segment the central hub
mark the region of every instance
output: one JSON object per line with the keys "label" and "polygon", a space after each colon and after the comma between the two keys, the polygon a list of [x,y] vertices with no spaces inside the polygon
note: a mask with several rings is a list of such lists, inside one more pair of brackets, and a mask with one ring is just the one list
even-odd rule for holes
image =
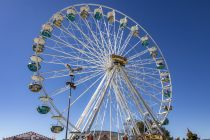
{"label": "central hub", "polygon": [[112,60],[115,65],[118,65],[125,66],[125,64],[129,63],[127,62],[127,58],[124,57],[119,55],[112,54],[111,57]]}

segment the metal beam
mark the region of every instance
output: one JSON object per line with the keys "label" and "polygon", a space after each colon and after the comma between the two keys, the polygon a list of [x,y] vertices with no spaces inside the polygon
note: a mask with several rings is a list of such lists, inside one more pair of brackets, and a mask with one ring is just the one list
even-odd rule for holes
{"label": "metal beam", "polygon": [[157,121],[153,114],[151,109],[150,108],[144,100],[142,96],[138,92],[129,79],[129,77],[128,77],[126,72],[125,72],[123,68],[120,67],[120,69],[123,74],[128,85],[133,93],[135,93],[136,97],[139,98],[143,106],[147,111],[150,116],[157,127],[158,130],[162,135],[163,133],[158,123],[157,122]]}
{"label": "metal beam", "polygon": [[76,128],[80,128],[81,124],[82,124],[87,113],[93,104],[93,103],[95,100],[97,96],[99,91],[103,85],[103,84],[107,77],[107,73],[106,73],[101,81],[99,85],[95,91],[93,95],[87,105],[85,109],[82,114],[78,120],[76,124]]}
{"label": "metal beam", "polygon": [[113,68],[111,73],[109,72],[110,73],[109,78],[107,81],[107,82],[105,86],[99,99],[94,108],[95,108],[97,109],[93,112],[93,116],[89,124],[87,131],[91,131],[90,130],[92,126],[96,116],[97,116],[99,109],[101,106],[107,90],[112,80],[116,70],[115,66],[114,68]]}
{"label": "metal beam", "polygon": [[138,135],[142,134],[141,133],[137,127],[135,122],[131,114],[131,112],[127,104],[127,102],[124,98],[122,94],[122,93],[114,80],[113,79],[112,83],[114,90],[115,95],[118,103],[119,103],[120,107],[123,107],[122,110],[124,109],[126,110],[125,113],[129,118],[131,118],[133,126],[134,126],[134,128]]}

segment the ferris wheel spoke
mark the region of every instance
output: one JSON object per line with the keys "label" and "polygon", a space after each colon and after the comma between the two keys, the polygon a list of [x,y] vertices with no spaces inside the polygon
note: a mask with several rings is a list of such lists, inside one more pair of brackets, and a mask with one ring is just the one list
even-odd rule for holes
{"label": "ferris wheel spoke", "polygon": [[[157,89],[161,89],[163,88],[159,87],[155,84],[152,84],[141,79],[137,78],[134,76],[128,75],[129,78],[132,79],[139,81],[153,87]],[[160,84],[161,83],[160,80],[157,84]]]}
{"label": "ferris wheel spoke", "polygon": [[130,41],[132,37],[132,33],[129,33],[129,34],[124,42],[124,43],[121,48],[119,52],[120,54],[121,55],[122,55],[124,51],[128,45],[128,44]]}
{"label": "ferris wheel spoke", "polygon": [[[120,24],[118,27],[117,35],[114,36],[114,52],[116,55],[117,51],[117,40],[119,39],[118,35],[119,37],[119,32],[123,30],[120,29]],[[114,25],[114,27],[115,27],[115,26]]]}
{"label": "ferris wheel spoke", "polygon": [[[132,72],[136,74],[144,75],[157,76],[155,77],[159,76],[159,71],[145,71],[143,72],[139,70],[141,69],[134,69],[131,67],[129,68],[125,68],[125,69],[128,73],[132,73]],[[142,67],[142,69],[143,69],[143,68]]]}
{"label": "ferris wheel spoke", "polygon": [[139,66],[143,65],[152,64],[156,64],[155,60],[151,58],[147,59],[149,58],[145,59],[144,59],[133,61],[129,61],[129,65],[131,65],[131,66],[135,65],[135,64]]}
{"label": "ferris wheel spoke", "polygon": [[136,67],[140,66],[143,66],[148,65],[155,64],[157,63],[153,60],[148,60],[148,62],[137,63],[129,64],[130,67],[134,66],[134,67],[138,66]]}
{"label": "ferris wheel spoke", "polygon": [[159,99],[155,96],[159,95],[160,95],[160,93],[154,94],[153,94],[145,89],[146,88],[142,88],[144,87],[138,84],[135,84],[133,85],[143,91],[142,93],[153,98],[157,103],[161,103],[163,101]]}
{"label": "ferris wheel spoke", "polygon": [[45,48],[50,48],[52,50],[59,52],[63,54],[66,54],[64,55],[58,55],[46,53],[43,53],[41,54],[49,57],[52,57],[52,59],[55,58],[59,60],[60,59],[67,59],[75,61],[81,61],[95,65],[100,66],[100,65],[101,64],[96,61],[86,59],[79,57],[74,57],[71,55],[62,51],[52,48],[48,47]]}
{"label": "ferris wheel spoke", "polygon": [[150,78],[159,82],[160,80],[160,78],[156,76],[156,77],[150,75],[139,73],[138,75],[135,71],[130,72],[129,70],[128,75],[134,76],[134,77],[139,75],[140,74],[143,76],[148,77],[146,78]]}
{"label": "ferris wheel spoke", "polygon": [[138,47],[138,44],[142,41],[139,41],[134,45],[127,51],[126,52],[126,53],[122,55],[125,56],[131,52],[137,45]]}
{"label": "ferris wheel spoke", "polygon": [[101,75],[98,79],[93,82],[90,86],[86,88],[86,90],[81,93],[71,104],[70,106],[73,106],[74,104],[75,103],[84,95],[95,85],[96,85],[96,83],[100,80],[101,80],[104,75]]}
{"label": "ferris wheel spoke", "polygon": [[[100,67],[96,65],[97,66],[93,65],[84,65],[74,64],[70,64],[71,66],[76,67],[81,67],[83,69],[95,69],[102,70],[102,68],[100,68]],[[43,61],[43,63],[50,64],[60,65],[64,66],[68,63],[61,62],[63,63],[53,62]]]}
{"label": "ferris wheel spoke", "polygon": [[69,91],[69,86],[66,86],[59,88],[49,93],[48,93],[50,97],[54,97],[67,91],[68,89]]}
{"label": "ferris wheel spoke", "polygon": [[[95,35],[91,29],[90,31],[91,33],[95,41],[95,42],[90,39],[91,38],[87,36],[78,25],[73,22],[72,23],[80,32],[86,39],[87,41],[91,42],[93,49],[94,47],[94,46],[101,52],[99,53],[104,55],[104,54],[103,50],[98,46],[102,46],[101,45],[102,44],[98,41]],[[99,44],[100,43],[100,45]]]}
{"label": "ferris wheel spoke", "polygon": [[[143,69],[148,71],[151,70],[153,72],[159,72],[159,69],[155,68],[147,67],[143,66],[145,67],[141,66],[141,67],[133,65],[134,66],[127,65],[126,69],[133,70],[131,69],[142,70]],[[164,71],[163,69],[162,71]]]}
{"label": "ferris wheel spoke", "polygon": [[[79,33],[82,34],[86,41],[88,41],[91,46],[88,46],[85,42],[84,40],[79,39],[69,31],[66,27],[62,26],[64,28],[60,28],[64,30],[66,34],[70,35],[71,37],[77,41],[83,46],[90,52],[94,54],[94,53],[100,55],[100,53],[93,47],[91,43],[92,43],[92,42],[88,36],[84,34],[86,33],[82,32],[80,28],[77,29],[81,32]],[[95,43],[94,45],[96,45]]]}
{"label": "ferris wheel spoke", "polygon": [[118,50],[117,48],[117,54],[121,53],[120,52],[121,45],[124,33],[124,31],[123,29],[120,35],[120,38],[118,42],[119,45],[117,46]]}
{"label": "ferris wheel spoke", "polygon": [[128,61],[130,61],[143,55],[147,53],[148,52],[150,51],[146,50],[143,50],[145,51],[142,51],[132,56],[128,57]]}
{"label": "ferris wheel spoke", "polygon": [[[55,42],[63,45],[66,46],[66,47],[77,51],[84,55],[89,59],[93,61],[96,61],[94,60],[98,58],[95,56],[95,54],[88,52],[85,51],[81,49],[77,48],[73,46],[67,42],[60,38],[55,35],[52,35],[56,38],[54,39],[50,38],[49,40],[51,40]],[[58,49],[53,49],[56,50]],[[55,40],[56,39],[58,40]],[[58,41],[59,40],[61,41]]]}
{"label": "ferris wheel spoke", "polygon": [[86,76],[86,77],[79,79],[81,80],[75,81],[76,86],[77,85],[83,84],[83,83],[92,79],[104,73],[102,71],[98,71],[100,72],[95,73],[90,76]]}
{"label": "ferris wheel spoke", "polygon": [[67,69],[64,69],[60,70],[52,71],[41,73],[39,74],[41,75],[46,78],[45,79],[45,80],[49,79],[58,78],[69,76],[69,73]]}
{"label": "ferris wheel spoke", "polygon": [[[61,26],[64,28],[58,27],[56,25],[56,27],[70,36],[75,40],[81,44],[84,48],[87,48],[85,49],[89,51],[85,53],[92,55],[90,56],[94,56],[92,57],[98,59],[101,61],[97,56],[96,58],[95,52],[96,54],[99,53],[92,48],[86,45],[86,43],[80,40],[74,35],[67,30],[66,30],[64,26]],[[60,38],[59,39],[61,40],[67,44],[69,44],[67,45],[72,47],[70,48],[75,48],[77,50],[79,50],[79,49],[74,47],[65,41]],[[81,54],[83,52],[85,52],[80,50]]]}
{"label": "ferris wheel spoke", "polygon": [[[109,48],[107,47],[108,45],[106,40],[105,39],[103,33],[102,35],[103,31],[102,33],[100,26],[99,28],[100,24],[99,26],[99,21],[97,21],[93,18],[97,29],[98,29],[101,40],[102,44],[103,49],[104,47],[104,52],[107,53],[109,52]],[[105,32],[104,34],[106,34]]]}
{"label": "ferris wheel spoke", "polygon": [[[106,55],[105,54],[104,50],[103,51],[104,48],[104,46],[103,42],[100,41],[97,36],[97,33],[94,33],[94,32],[90,26],[89,22],[85,19],[84,21],[83,19],[83,21],[87,27],[88,28],[88,32],[90,32],[95,41],[96,44],[95,45],[100,51],[102,55]],[[102,48],[99,47],[102,46],[103,47],[103,50]],[[94,18],[92,17],[93,18],[94,21]],[[91,15],[92,16],[92,13]]]}
{"label": "ferris wheel spoke", "polygon": [[106,23],[104,17],[105,16],[102,17],[103,19],[106,32],[107,39],[108,41],[107,40],[109,49],[109,54],[112,53],[113,53],[112,45],[113,46],[111,43],[110,36],[109,24],[110,25],[108,22],[108,28]]}

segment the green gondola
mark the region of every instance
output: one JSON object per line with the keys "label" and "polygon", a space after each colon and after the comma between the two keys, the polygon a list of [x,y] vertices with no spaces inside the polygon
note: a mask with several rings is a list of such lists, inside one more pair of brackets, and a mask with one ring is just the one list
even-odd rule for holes
{"label": "green gondola", "polygon": [[74,20],[75,22],[76,16],[76,12],[74,8],[70,8],[65,12],[67,12],[66,17],[67,19],[73,22]]}
{"label": "green gondola", "polygon": [[[27,65],[29,70],[33,72],[34,72],[38,71],[41,67],[39,63],[31,62]],[[37,68],[37,66],[38,66],[38,67]]]}
{"label": "green gondola", "polygon": [[141,38],[141,42],[142,46],[146,47],[147,46],[149,45],[149,40],[148,36],[144,36]]}
{"label": "green gondola", "polygon": [[42,89],[42,85],[41,85],[37,83],[34,83],[29,85],[29,90],[33,92],[38,92]]}
{"label": "green gondola", "polygon": [[166,83],[170,82],[170,78],[169,77],[165,77],[161,79],[161,81]]}
{"label": "green gondola", "polygon": [[99,12],[95,12],[94,17],[95,19],[100,20],[102,17],[102,13],[98,11]]}
{"label": "green gondola", "polygon": [[37,111],[41,114],[46,114],[50,111],[50,107],[44,105],[42,106],[37,107]]}
{"label": "green gondola", "polygon": [[157,67],[157,69],[164,69],[165,68],[165,64],[163,59],[159,59],[156,61]]}
{"label": "green gondola", "polygon": [[47,30],[42,30],[40,34],[45,38],[50,38],[51,36],[51,32]]}
{"label": "green gondola", "polygon": [[142,45],[145,47],[149,45],[149,43],[146,39],[145,41],[142,41]]}
{"label": "green gondola", "polygon": [[63,131],[64,129],[64,127],[57,125],[51,127],[51,132],[55,133],[59,133]]}
{"label": "green gondola", "polygon": [[164,89],[163,91],[164,97],[169,98],[171,97],[171,91],[168,89]]}
{"label": "green gondola", "polygon": [[72,13],[66,15],[67,19],[73,22],[74,20],[75,22],[76,16],[76,15]]}
{"label": "green gondola", "polygon": [[167,117],[162,124],[163,125],[168,125],[169,123],[169,119]]}
{"label": "green gondola", "polygon": [[164,110],[166,111],[170,111],[174,108],[171,106],[164,106]]}

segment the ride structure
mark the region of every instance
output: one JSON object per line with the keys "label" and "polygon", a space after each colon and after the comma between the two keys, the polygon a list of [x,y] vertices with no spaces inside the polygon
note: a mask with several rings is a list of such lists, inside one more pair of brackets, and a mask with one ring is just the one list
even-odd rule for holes
{"label": "ride structure", "polygon": [[[161,126],[169,123],[167,116],[172,109],[171,103],[172,99],[172,85],[170,75],[166,61],[160,49],[157,44],[144,28],[131,18],[119,11],[106,6],[95,4],[78,4],[66,8],[54,14],[50,20],[42,26],[40,33],[34,40],[32,48],[34,54],[30,57],[30,61],[28,65],[29,70],[33,73],[29,86],[29,90],[35,93],[39,93],[42,104],[36,110],[41,114],[51,114],[51,118],[57,123],[50,128],[53,133],[59,133],[66,129],[66,135],[65,139],[78,139],[85,138],[89,140],[98,139],[121,139],[125,140],[130,139],[145,139],[151,135],[158,136],[162,135]],[[137,125],[138,121],[143,123],[143,130]],[[74,91],[72,95],[72,88]]]}

